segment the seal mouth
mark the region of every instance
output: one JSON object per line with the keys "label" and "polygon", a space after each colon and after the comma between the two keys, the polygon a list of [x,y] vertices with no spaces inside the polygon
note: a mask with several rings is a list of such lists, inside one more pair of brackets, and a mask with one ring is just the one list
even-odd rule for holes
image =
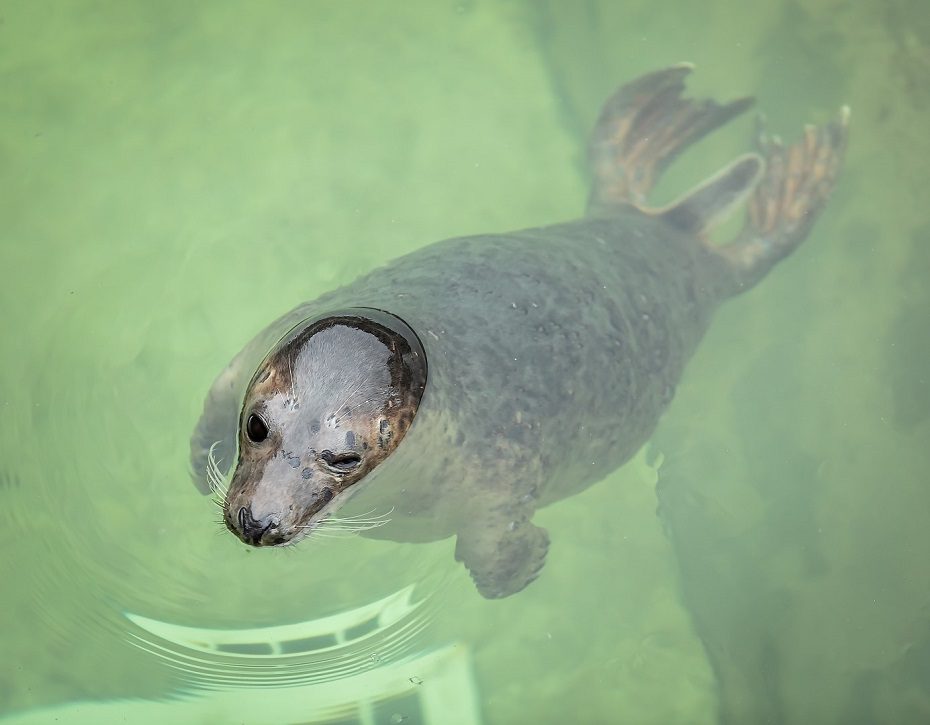
{"label": "seal mouth", "polygon": [[[245,485],[239,477],[241,467],[233,478],[222,505],[223,513],[222,521],[226,528],[246,545],[254,547],[278,547],[292,544],[303,538],[324,519],[341,492],[339,488],[353,477],[344,474],[342,481],[332,481],[312,488],[308,486],[290,486],[287,480],[281,481],[278,475],[265,475],[257,484],[253,484],[247,475]],[[245,470],[249,474],[254,474],[254,470]]]}

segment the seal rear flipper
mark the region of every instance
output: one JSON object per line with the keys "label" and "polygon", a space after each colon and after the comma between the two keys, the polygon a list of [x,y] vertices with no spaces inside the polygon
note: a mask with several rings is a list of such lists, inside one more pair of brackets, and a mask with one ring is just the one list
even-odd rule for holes
{"label": "seal rear flipper", "polygon": [[766,136],[761,118],[757,138],[757,146],[766,162],[766,170],[750,198],[746,225],[736,240],[717,251],[726,263],[726,279],[722,293],[732,295],[749,289],[762,279],[775,264],[796,249],[807,236],[834,187],[841,167],[848,139],[849,109],[845,106],[834,121],[818,127],[806,125],[802,138],[791,146],[785,147],[779,138]]}
{"label": "seal rear flipper", "polygon": [[698,235],[711,228],[720,220],[725,218],[749,196],[763,172],[764,162],[758,154],[745,154],[677,201],[657,213],[665,221],[688,233]]}
{"label": "seal rear flipper", "polygon": [[549,542],[546,530],[533,524],[529,519],[519,522],[504,521],[496,517],[483,517],[479,515],[474,518],[474,526],[458,533],[454,557],[467,567],[480,594],[489,599],[507,597],[520,591],[536,579],[544,564]]}
{"label": "seal rear flipper", "polygon": [[694,100],[682,97],[685,77],[694,69],[690,64],[680,64],[644,76],[622,87],[606,102],[589,143],[589,159],[594,178],[588,209],[589,215],[604,215],[614,213],[620,206],[633,205],[642,209],[647,195],[666,166],[685,148],[749,108],[753,102],[753,98],[741,98],[722,105],[711,99]]}

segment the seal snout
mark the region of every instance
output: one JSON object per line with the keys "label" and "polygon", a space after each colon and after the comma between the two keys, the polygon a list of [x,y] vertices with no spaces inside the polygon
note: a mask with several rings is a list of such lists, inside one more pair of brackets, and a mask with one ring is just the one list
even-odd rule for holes
{"label": "seal snout", "polygon": [[264,542],[262,540],[266,533],[276,531],[280,523],[275,517],[271,516],[256,520],[253,515],[250,507],[240,507],[238,512],[237,519],[239,531],[237,533],[244,542],[254,546],[281,543],[284,537],[278,537],[278,539]]}

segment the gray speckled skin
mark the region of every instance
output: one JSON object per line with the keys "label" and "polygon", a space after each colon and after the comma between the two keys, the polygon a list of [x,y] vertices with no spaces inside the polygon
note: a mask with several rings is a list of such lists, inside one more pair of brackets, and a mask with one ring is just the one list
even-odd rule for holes
{"label": "gray speckled skin", "polygon": [[[701,232],[714,218],[745,198],[762,173],[762,157],[746,155],[678,204],[660,213],[642,210],[640,201],[663,166],[682,148],[749,105],[743,100],[724,106],[679,98],[687,66],[678,66],[634,81],[609,100],[592,142],[595,183],[587,219],[512,233],[446,240],[409,254],[289,313],[261,333],[221,374],[210,394],[191,446],[195,470],[202,470],[203,451],[218,439],[224,460],[232,461],[243,391],[257,365],[280,337],[299,322],[339,309],[372,307],[400,316],[420,338],[429,364],[429,381],[412,425],[397,449],[353,490],[366,508],[394,509],[390,525],[366,533],[402,541],[422,541],[457,535],[456,557],[465,563],[484,597],[507,596],[525,587],[542,568],[549,537],[531,521],[535,509],[581,491],[627,461],[651,435],[718,303],[753,284],[804,239],[833,182],[845,135],[843,122],[826,127],[814,144],[761,149],[771,164],[750,203],[750,221],[738,241],[717,251],[703,241]],[[796,174],[786,186],[787,160]]]}
{"label": "gray speckled skin", "polygon": [[494,472],[494,460],[505,459],[513,495],[528,495],[543,505],[581,490],[625,462],[649,437],[707,323],[718,300],[712,289],[721,268],[700,244],[657,218],[632,209],[620,217],[576,222],[497,236],[479,236],[445,241],[401,259],[320,300],[323,305],[353,303],[391,310],[419,333],[430,364],[430,380],[417,422],[434,409],[454,413],[455,425],[450,445]]}

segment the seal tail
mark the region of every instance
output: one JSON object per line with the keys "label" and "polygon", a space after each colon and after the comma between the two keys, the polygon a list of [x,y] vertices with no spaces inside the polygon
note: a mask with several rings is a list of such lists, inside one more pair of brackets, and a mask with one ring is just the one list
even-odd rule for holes
{"label": "seal tail", "polygon": [[807,125],[800,140],[786,148],[778,137],[770,137],[765,133],[764,120],[760,118],[756,141],[758,150],[766,162],[766,169],[750,198],[745,226],[735,240],[715,251],[725,263],[725,279],[721,291],[724,296],[731,296],[749,289],[765,276],[777,262],[786,257],[803,242],[826,203],[835,185],[842,163],[848,140],[850,109],[844,106],[835,120],[820,126]]}
{"label": "seal tail", "polygon": [[629,204],[644,210],[646,197],[665,168],[680,152],[709,133],[747,110],[754,102],[752,98],[741,98],[723,105],[711,99],[694,100],[682,97],[685,79],[693,70],[692,64],[682,63],[644,76],[621,87],[606,102],[591,137],[589,145],[589,159],[594,179],[587,212],[592,215],[610,214]]}

